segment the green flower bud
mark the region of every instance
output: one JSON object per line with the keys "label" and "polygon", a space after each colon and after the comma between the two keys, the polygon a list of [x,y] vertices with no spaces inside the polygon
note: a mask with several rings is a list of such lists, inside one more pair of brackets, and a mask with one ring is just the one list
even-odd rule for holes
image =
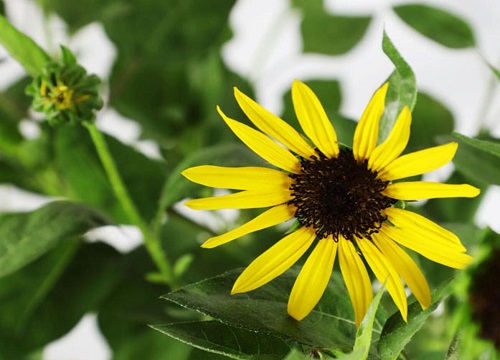
{"label": "green flower bud", "polygon": [[32,106],[35,111],[44,113],[47,119],[50,124],[68,123],[75,123],[94,120],[96,111],[102,108],[103,102],[99,95],[99,91],[100,79],[95,75],[88,75],[86,71],[82,66],[78,65],[74,56],[68,49],[62,47],[62,62],[49,62],[42,73],[34,78],[32,82],[26,89],[26,93],[33,96]]}

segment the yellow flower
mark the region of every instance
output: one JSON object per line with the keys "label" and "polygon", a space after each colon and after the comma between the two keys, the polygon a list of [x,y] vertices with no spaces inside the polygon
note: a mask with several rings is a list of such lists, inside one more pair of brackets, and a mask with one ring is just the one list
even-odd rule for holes
{"label": "yellow flower", "polygon": [[232,194],[186,201],[185,205],[193,209],[215,210],[226,209],[270,208],[252,220],[235,229],[206,241],[201,247],[213,248],[245,235],[295,218],[301,226],[277,242],[250,264],[237,279],[232,290],[233,294],[251,291],[269,282],[286,271],[314,244],[314,248],[299,273],[289,297],[288,313],[297,320],[301,320],[309,314],[321,298],[329,281],[337,254],[341,271],[354,308],[356,326],[360,324],[373,297],[370,280],[362,256],[379,281],[384,284],[406,322],[407,315],[407,301],[401,277],[424,308],[431,304],[430,289],[420,269],[400,245],[417,252],[431,260],[453,268],[465,268],[472,260],[456,235],[418,214],[393,206],[399,200],[414,200],[451,197],[476,197],[480,190],[467,184],[455,185],[421,181],[397,182],[392,181],[425,173],[441,167],[452,159],[457,149],[457,142],[438,146],[400,156],[407,144],[410,133],[411,114],[408,106],[402,110],[390,134],[382,144],[377,144],[380,117],[384,111],[384,105],[388,84],[383,85],[372,97],[355,130],[352,149],[339,146],[336,133],[316,95],[303,82],[295,81],[292,87],[292,98],[296,114],[307,140],[288,124],[262,107],[237,89],[235,95],[238,104],[251,121],[260,131],[229,118],[218,108],[219,113],[230,128],[250,149],[278,169],[259,167],[230,168],[213,166],[198,166],[183,171],[183,175],[191,181],[207,186],[242,191]]}

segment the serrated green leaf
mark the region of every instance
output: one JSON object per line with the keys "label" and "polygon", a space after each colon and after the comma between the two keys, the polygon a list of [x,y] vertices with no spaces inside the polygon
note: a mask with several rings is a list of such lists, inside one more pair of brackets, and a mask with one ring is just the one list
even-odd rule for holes
{"label": "serrated green leaf", "polygon": [[241,270],[235,270],[219,276],[186,286],[163,296],[163,298],[207,315],[228,325],[266,334],[271,334],[284,340],[296,342],[318,349],[336,349],[342,352],[351,351],[354,341],[356,329],[352,319],[352,305],[339,273],[332,274],[332,280],[318,306],[303,320],[299,322],[289,317],[286,310],[289,294],[297,274],[297,269],[291,269],[272,282],[260,288],[245,294],[230,295],[230,289]]}
{"label": "serrated green leaf", "polygon": [[56,201],[31,212],[14,214],[7,214],[0,217],[0,277],[6,276],[39,257],[61,242],[78,236],[93,228],[110,223],[100,212],[81,204],[61,201]]}
{"label": "serrated green leaf", "polygon": [[303,43],[303,50],[307,53],[311,52],[332,55],[338,55],[346,53],[354,47],[363,37],[371,21],[371,17],[354,17],[331,15],[325,11],[322,0],[294,0],[292,3],[294,7],[300,10],[302,14],[301,31]]}
{"label": "serrated green leaf", "polygon": [[35,76],[41,73],[50,59],[46,52],[31,39],[11,25],[9,21],[4,16],[0,15],[0,42],[3,46],[10,54],[14,58],[21,64],[30,75]]}
{"label": "serrated green leaf", "polygon": [[152,328],[180,341],[195,347],[210,352],[221,354],[234,359],[277,360],[282,359],[284,355],[288,354],[290,347],[280,339],[272,335],[253,332],[243,329],[230,326],[217,321],[197,321],[193,322],[176,323],[165,325],[151,325]]}
{"label": "serrated green leaf", "polygon": [[411,340],[414,335],[423,325],[432,312],[436,309],[440,302],[448,295],[451,290],[451,285],[452,281],[448,281],[440,286],[438,289],[433,292],[433,302],[427,309],[423,310],[417,300],[408,306],[408,321],[404,322],[399,313],[395,314],[388,319],[382,330],[377,347],[380,357],[385,360],[393,360],[397,359],[400,353]]}
{"label": "serrated green leaf", "polygon": [[473,31],[469,24],[464,20],[456,15],[442,9],[420,4],[406,4],[393,7],[396,14],[411,27],[423,35],[439,43],[444,46],[452,48],[463,48],[470,47],[475,45],[475,39]]}
{"label": "serrated green leaf", "polygon": [[108,245],[102,243],[85,244],[79,238],[72,241],[64,242],[41,257],[18,271],[0,279],[0,305],[2,309],[0,313],[0,359],[26,359],[24,355],[43,346],[67,333],[88,311],[95,311],[99,304],[116,284],[116,280],[119,275],[116,271],[121,261],[121,255]]}
{"label": "serrated green leaf", "polygon": [[387,137],[403,107],[408,106],[412,111],[415,106],[417,95],[415,74],[411,68],[401,55],[386,33],[384,31],[382,46],[384,52],[395,66],[395,69],[389,77],[387,81],[389,82],[389,88],[386,97],[385,106],[385,110],[380,121],[379,130],[379,142],[381,142]]}
{"label": "serrated green leaf", "polygon": [[481,185],[486,185],[493,184],[500,185],[500,167],[498,166],[500,158],[500,144],[497,139],[484,140],[469,138],[454,132],[453,136],[459,143],[458,151],[453,160],[457,170],[473,181]]}

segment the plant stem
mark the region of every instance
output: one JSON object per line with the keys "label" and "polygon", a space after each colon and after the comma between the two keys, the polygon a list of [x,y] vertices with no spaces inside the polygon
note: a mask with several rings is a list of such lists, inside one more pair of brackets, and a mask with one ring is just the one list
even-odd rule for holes
{"label": "plant stem", "polygon": [[90,122],[85,122],[84,125],[89,131],[91,137],[110,183],[117,198],[131,223],[139,228],[143,234],[145,246],[157,268],[159,272],[158,276],[150,277],[167,284],[175,288],[175,280],[173,276],[172,268],[161,245],[159,237],[153,235],[148,226],[139,213],[129,194],[120,175],[107,145],[104,137],[94,124]]}

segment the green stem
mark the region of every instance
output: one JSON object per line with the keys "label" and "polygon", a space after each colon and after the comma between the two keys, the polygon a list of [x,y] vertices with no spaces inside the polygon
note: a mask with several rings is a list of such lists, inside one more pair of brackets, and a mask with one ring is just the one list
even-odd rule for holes
{"label": "green stem", "polygon": [[139,213],[129,194],[119,173],[102,133],[98,130],[94,123],[86,122],[84,124],[88,130],[96,148],[99,157],[117,198],[128,217],[129,221],[140,229],[143,235],[145,246],[160,273],[149,278],[168,284],[172,287],[175,287],[175,280],[173,276],[172,268],[161,245],[159,237],[152,234],[148,226]]}

